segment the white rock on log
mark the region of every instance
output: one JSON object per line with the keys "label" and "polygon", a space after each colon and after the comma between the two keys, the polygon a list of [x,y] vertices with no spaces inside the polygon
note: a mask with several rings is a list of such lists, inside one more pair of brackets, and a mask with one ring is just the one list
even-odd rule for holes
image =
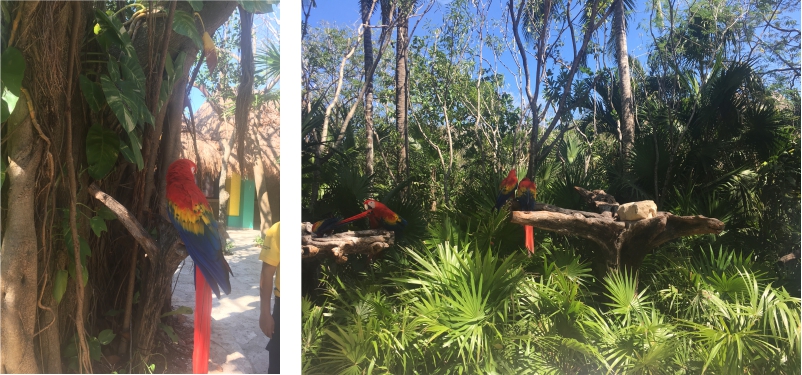
{"label": "white rock on log", "polygon": [[638,220],[655,217],[657,214],[657,207],[653,200],[647,200],[645,201],[633,202],[620,205],[617,212],[619,220],[626,221]]}

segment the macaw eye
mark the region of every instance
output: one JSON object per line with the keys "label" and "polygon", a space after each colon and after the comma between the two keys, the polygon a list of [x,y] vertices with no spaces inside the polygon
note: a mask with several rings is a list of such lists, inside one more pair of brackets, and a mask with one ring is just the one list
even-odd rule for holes
{"label": "macaw eye", "polygon": [[191,173],[193,173],[194,175],[196,168],[195,167],[191,167]]}

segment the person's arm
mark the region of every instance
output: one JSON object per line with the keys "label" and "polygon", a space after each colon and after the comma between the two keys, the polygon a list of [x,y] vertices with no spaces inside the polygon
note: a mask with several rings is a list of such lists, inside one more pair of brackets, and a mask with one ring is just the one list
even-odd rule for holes
{"label": "person's arm", "polygon": [[267,337],[272,338],[274,330],[274,322],[270,308],[270,303],[273,292],[273,278],[276,270],[276,266],[269,265],[268,263],[262,262],[262,267],[260,281],[260,316],[259,320],[260,328]]}

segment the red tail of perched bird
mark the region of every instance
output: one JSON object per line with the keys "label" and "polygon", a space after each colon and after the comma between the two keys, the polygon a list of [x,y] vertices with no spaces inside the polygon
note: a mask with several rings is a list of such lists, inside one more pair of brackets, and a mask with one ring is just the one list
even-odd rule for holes
{"label": "red tail of perched bird", "polygon": [[[527,178],[525,178],[518,184],[517,199],[521,210],[528,211],[533,211],[534,209],[537,188],[535,183]],[[535,248],[533,231],[533,227],[528,225],[524,225],[525,235],[525,244],[530,255],[534,254]]]}
{"label": "red tail of perched bird", "polygon": [[370,223],[370,227],[374,229],[379,228],[395,231],[401,231],[407,226],[407,221],[402,218],[383,204],[373,199],[368,199],[364,201],[365,211],[361,213],[345,219],[336,224],[339,226],[368,216]]}
{"label": "red tail of perched bird", "polygon": [[166,193],[168,215],[185,245],[188,253],[195,264],[196,303],[194,324],[195,336],[193,358],[193,373],[207,373],[211,326],[211,294],[212,290],[220,298],[220,287],[228,295],[231,291],[229,273],[233,274],[223,255],[217,223],[212,214],[211,209],[204,195],[195,183],[194,174],[196,166],[191,160],[179,159],[168,167]]}
{"label": "red tail of perched bird", "polygon": [[514,196],[518,181],[516,174],[516,169],[512,168],[505,179],[500,184],[496,202],[495,209],[498,210],[505,204],[507,200]]}

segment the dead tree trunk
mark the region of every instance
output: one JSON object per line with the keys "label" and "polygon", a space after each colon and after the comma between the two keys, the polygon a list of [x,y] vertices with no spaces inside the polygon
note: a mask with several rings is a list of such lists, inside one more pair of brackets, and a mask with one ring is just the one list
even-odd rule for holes
{"label": "dead tree trunk", "polygon": [[638,270],[645,256],[658,246],[673,239],[693,235],[719,233],[724,229],[724,223],[717,219],[700,216],[676,216],[667,212],[658,212],[654,217],[629,221],[620,221],[610,213],[609,207],[618,205],[612,197],[601,191],[590,192],[580,188],[576,188],[584,196],[598,203],[596,206],[603,214],[583,211],[570,210],[546,204],[536,204],[535,211],[513,211],[512,223],[531,226],[564,235],[576,236],[588,239],[599,245],[598,256],[605,261],[607,270],[616,270],[625,267],[632,271]]}

